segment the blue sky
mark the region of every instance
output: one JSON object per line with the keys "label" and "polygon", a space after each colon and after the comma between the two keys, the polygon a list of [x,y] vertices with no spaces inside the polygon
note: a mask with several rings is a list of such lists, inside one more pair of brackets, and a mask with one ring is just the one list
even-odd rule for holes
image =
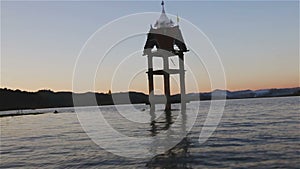
{"label": "blue sky", "polygon": [[[51,89],[57,91],[72,90],[72,81],[75,62],[80,50],[90,36],[102,26],[113,20],[130,14],[146,12],[161,12],[160,1],[115,1],[111,2],[105,1],[91,1],[87,2],[71,1],[39,2],[40,1],[24,2],[17,1],[11,2],[3,1],[1,7],[1,87],[34,91],[41,89]],[[252,2],[226,1],[209,2],[205,1],[166,1],[165,4],[167,13],[179,16],[191,22],[204,32],[212,42],[220,55],[226,75],[227,89],[232,90],[299,86],[299,1],[270,1],[262,2],[256,1]],[[187,57],[186,63],[195,68],[199,67],[199,70],[195,72],[199,89],[187,85],[188,92],[207,91],[211,90],[209,82],[202,67]],[[97,77],[95,91],[105,92],[110,89],[111,80],[103,77]],[[147,91],[146,74],[141,74],[140,81],[132,85],[128,90]],[[109,65],[102,70],[107,72],[109,78],[113,73]],[[144,47],[145,39],[141,39],[140,48]],[[126,89],[117,86],[115,91],[122,91]],[[112,60],[108,63],[115,64],[120,60]],[[147,32],[150,25],[143,25]],[[149,20],[149,24],[153,24],[156,20]],[[183,35],[187,34],[182,26]],[[146,61],[139,63],[146,66]],[[178,91],[174,86],[173,93]]]}

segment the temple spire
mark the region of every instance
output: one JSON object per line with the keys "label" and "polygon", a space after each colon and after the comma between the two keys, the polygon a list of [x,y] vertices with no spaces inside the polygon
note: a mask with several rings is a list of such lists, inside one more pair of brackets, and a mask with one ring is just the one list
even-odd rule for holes
{"label": "temple spire", "polygon": [[162,0],[161,4],[162,6],[162,13],[165,13],[164,5],[164,1]]}
{"label": "temple spire", "polygon": [[161,2],[162,8],[162,12],[159,18],[154,25],[154,27],[159,28],[173,27],[174,26],[174,22],[170,19],[167,16],[165,12],[164,5],[164,1]]}

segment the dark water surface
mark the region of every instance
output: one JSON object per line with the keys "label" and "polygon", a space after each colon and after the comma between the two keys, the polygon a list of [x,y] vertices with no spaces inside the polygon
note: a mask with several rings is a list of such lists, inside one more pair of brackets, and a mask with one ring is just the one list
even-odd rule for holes
{"label": "dark water surface", "polygon": [[[217,129],[209,139],[203,144],[198,144],[198,138],[210,104],[210,102],[197,102],[187,105],[194,107],[200,106],[199,114],[195,125],[185,138],[176,146],[163,154],[158,155],[150,159],[138,159],[121,157],[108,152],[101,148],[91,140],[83,130],[73,109],[57,109],[59,114],[49,113],[34,115],[26,115],[0,118],[1,124],[1,168],[99,168],[299,168],[300,164],[300,108],[299,102],[300,97],[287,97],[285,98],[275,98],[232,100],[227,101],[224,113],[221,121]],[[150,125],[150,114],[149,117],[149,122],[135,127],[134,123],[120,120],[116,117],[117,112],[110,106],[99,108],[105,110],[107,120],[119,131],[132,136],[139,135],[153,137],[153,126]],[[163,131],[168,123],[164,121],[162,116],[157,120],[156,127],[156,132]],[[144,105],[136,105],[136,109],[142,109],[144,113],[149,114],[148,107]],[[126,106],[120,106],[117,108],[126,110]],[[177,111],[173,112],[173,118],[175,118]],[[87,115],[91,108],[86,108]],[[9,112],[0,112],[5,114]],[[157,113],[161,113],[158,109]]]}

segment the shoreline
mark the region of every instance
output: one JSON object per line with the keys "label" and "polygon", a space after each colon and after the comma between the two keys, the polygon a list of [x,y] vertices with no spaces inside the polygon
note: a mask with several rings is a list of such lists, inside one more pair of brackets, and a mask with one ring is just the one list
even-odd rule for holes
{"label": "shoreline", "polygon": [[[21,116],[28,115],[39,115],[49,113],[59,114],[62,113],[69,112],[73,113],[75,108],[79,108],[96,107],[101,107],[117,105],[130,105],[128,104],[110,104],[112,105],[107,105],[89,106],[81,106],[73,107],[75,106],[65,107],[48,107],[32,109],[20,109],[2,110],[0,112],[0,118],[7,117]],[[293,95],[295,96],[286,96],[268,97],[264,97],[250,98],[246,98],[228,99],[223,99],[205,100],[193,100],[190,102],[194,102],[198,101],[200,102],[213,101],[223,100],[227,101],[232,100],[232,101],[237,100],[241,100],[260,99],[272,99],[277,98],[296,97],[300,97],[297,95]],[[139,104],[142,105],[148,105],[145,103],[131,103],[137,105]],[[9,113],[1,114],[1,112],[12,112],[14,111],[16,113]],[[23,111],[27,111],[29,113],[23,113]],[[29,112],[31,111],[38,111],[36,112]],[[66,110],[64,111],[58,111],[60,110]]]}

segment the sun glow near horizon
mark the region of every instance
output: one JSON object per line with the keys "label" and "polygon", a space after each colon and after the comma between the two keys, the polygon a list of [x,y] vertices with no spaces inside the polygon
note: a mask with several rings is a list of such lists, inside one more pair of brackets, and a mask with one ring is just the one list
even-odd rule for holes
{"label": "sun glow near horizon", "polygon": [[[73,82],[74,68],[79,51],[88,38],[100,27],[115,19],[134,13],[149,11],[160,12],[160,5],[156,2],[75,2],[10,2],[6,1],[1,3],[2,14],[1,19],[1,84],[0,88],[18,89],[32,92],[42,89],[49,89],[55,91],[63,91],[86,92],[93,90],[102,93],[107,93],[109,89],[114,92],[139,91],[148,94],[148,85],[146,71],[147,66],[146,59],[142,54],[137,52],[135,56],[119,70],[114,69],[125,56],[115,53],[111,53],[112,57],[107,60],[107,64],[97,70],[92,87],[82,80],[80,88],[73,90]],[[167,3],[167,12],[175,14],[180,12],[182,20],[186,19],[195,25],[207,35],[219,53],[224,69],[226,81],[226,89],[231,91],[248,89],[253,90],[273,88],[284,88],[299,87],[299,2],[196,2],[185,2],[175,1]],[[210,76],[202,62],[196,59],[191,52],[186,55],[186,63],[192,71],[187,70],[186,85],[187,93],[200,92],[209,92],[217,89],[211,87]],[[146,37],[141,35],[132,41],[128,41],[128,45],[135,45],[142,50]],[[171,79],[171,94],[179,93],[179,87],[176,83],[177,76]],[[155,21],[150,19],[145,25],[141,25],[146,33],[149,29],[149,24]],[[181,29],[184,37],[191,36],[182,23]],[[162,81],[158,80],[156,85],[158,90],[163,91]],[[139,73],[132,79],[127,79],[126,74]],[[141,67],[136,73],[135,65]],[[90,64],[86,64],[87,69]],[[93,60],[89,62],[97,62]]]}

